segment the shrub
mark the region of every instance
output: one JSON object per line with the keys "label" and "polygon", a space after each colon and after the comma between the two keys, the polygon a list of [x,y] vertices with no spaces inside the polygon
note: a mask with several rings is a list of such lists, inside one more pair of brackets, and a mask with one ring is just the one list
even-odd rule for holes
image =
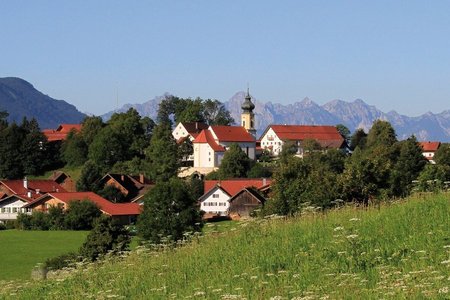
{"label": "shrub", "polygon": [[80,257],[78,253],[74,252],[70,252],[70,253],[65,254],[52,258],[47,259],[44,264],[44,268],[48,270],[59,270],[64,268],[69,267],[78,261],[80,261]]}
{"label": "shrub", "polygon": [[32,216],[27,214],[21,213],[19,213],[16,220],[16,224],[15,228],[21,230],[30,230],[32,221],[31,223]]}
{"label": "shrub", "polygon": [[6,230],[6,225],[4,223],[0,222],[0,232],[2,230]]}
{"label": "shrub", "polygon": [[94,221],[94,227],[87,237],[79,252],[83,257],[92,261],[96,260],[99,256],[107,254],[109,252],[117,253],[118,252],[127,250],[130,242],[130,237],[126,228],[110,217],[104,215]]}
{"label": "shrub", "polygon": [[93,221],[97,218],[102,214],[98,206],[94,203],[90,201],[86,200],[81,201],[77,200],[69,202],[69,206],[66,212],[65,217],[65,228],[72,230],[89,230],[93,228]]}
{"label": "shrub", "polygon": [[31,221],[31,229],[34,230],[49,230],[50,226],[50,222],[49,219],[48,214],[41,211],[33,211],[30,221]]}

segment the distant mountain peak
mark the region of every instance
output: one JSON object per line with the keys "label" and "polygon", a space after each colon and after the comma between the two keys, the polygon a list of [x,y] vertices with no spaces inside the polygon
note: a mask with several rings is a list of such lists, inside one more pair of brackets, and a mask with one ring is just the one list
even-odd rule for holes
{"label": "distant mountain peak", "polygon": [[30,119],[35,118],[38,122],[41,129],[52,128],[56,128],[62,123],[80,123],[86,115],[77,110],[75,106],[68,103],[62,100],[57,100],[50,97],[35,89],[33,85],[25,80],[17,77],[8,77],[4,78],[0,78],[0,109],[5,110],[9,113],[8,122],[21,122],[24,116]]}

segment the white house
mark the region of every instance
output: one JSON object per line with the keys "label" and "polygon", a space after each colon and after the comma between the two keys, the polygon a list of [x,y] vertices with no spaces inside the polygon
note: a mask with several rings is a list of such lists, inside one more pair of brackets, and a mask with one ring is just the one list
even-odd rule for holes
{"label": "white house", "polygon": [[31,213],[31,209],[23,208],[24,205],[32,201],[32,199],[25,197],[17,195],[11,195],[0,200],[0,222],[12,220],[16,220],[19,213]]}
{"label": "white house", "polygon": [[272,155],[278,156],[280,153],[285,142],[289,141],[294,142],[297,147],[297,155],[303,156],[303,141],[308,140],[314,140],[318,142],[323,149],[343,149],[346,145],[345,140],[334,126],[302,125],[269,125],[266,129],[261,137],[261,148],[270,151]]}
{"label": "white house", "polygon": [[211,214],[221,216],[226,216],[228,213],[229,203],[229,199],[232,197],[227,192],[218,185],[217,185],[203,195],[199,199],[200,205],[200,209],[207,214]]}
{"label": "white house", "polygon": [[264,188],[271,185],[271,180],[263,178],[253,178],[249,179],[245,178],[240,179],[220,180],[204,180],[204,186],[205,194],[201,196],[198,200],[200,204],[200,209],[208,215],[227,216],[230,208],[230,199],[243,189],[253,187],[257,189]]}
{"label": "white house", "polygon": [[256,143],[254,138],[244,127],[238,126],[211,126],[207,129],[202,131],[193,142],[194,148],[194,168],[208,168],[212,169],[220,166],[224,154],[231,144],[236,143],[247,155],[251,159],[255,159]]}
{"label": "white house", "polygon": [[203,129],[207,129],[208,125],[202,122],[181,122],[173,129],[172,134],[176,141],[179,142],[188,137],[192,141],[198,136]]}
{"label": "white house", "polygon": [[440,146],[440,142],[434,142],[429,141],[425,142],[421,142],[419,143],[422,148],[423,149],[422,154],[431,164],[435,164],[434,157],[435,153],[438,149]]}

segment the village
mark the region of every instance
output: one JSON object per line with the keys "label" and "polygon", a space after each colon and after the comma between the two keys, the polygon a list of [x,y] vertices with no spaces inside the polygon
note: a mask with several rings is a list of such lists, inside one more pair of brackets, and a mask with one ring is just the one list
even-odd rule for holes
{"label": "village", "polygon": [[[172,135],[178,145],[186,141],[192,143],[192,153],[184,157],[184,163],[177,175],[182,178],[194,177],[203,180],[203,194],[197,200],[197,207],[203,214],[203,219],[210,220],[218,218],[239,219],[254,216],[254,212],[262,208],[271,197],[273,178],[229,178],[210,180],[204,179],[207,175],[220,169],[223,157],[233,144],[237,145],[252,162],[260,159],[263,154],[270,156],[272,160],[276,160],[286,144],[294,147],[295,156],[302,158],[310,151],[318,151],[323,153],[331,149],[338,150],[346,155],[350,153],[348,142],[335,126],[273,124],[267,127],[260,137],[256,136],[254,106],[248,90],[242,108],[240,126],[208,125],[202,122],[180,122],[173,128]],[[143,174],[128,174],[106,173],[95,183],[101,188],[112,186],[121,192],[124,200],[119,203],[115,203],[91,191],[78,192],[74,180],[66,173],[55,170],[49,179],[28,179],[0,180],[0,222],[11,222],[16,220],[19,213],[30,214],[34,211],[47,212],[50,206],[56,206],[66,209],[72,200],[86,200],[94,203],[100,208],[101,212],[126,225],[135,224],[144,204],[144,196],[156,183]],[[58,128],[42,130],[49,143],[62,143],[70,133],[80,132],[82,124],[61,124]],[[434,164],[434,155],[439,148],[441,142],[421,142],[422,154],[430,164]],[[319,147],[315,150],[307,149],[306,144],[311,141],[316,142]]]}

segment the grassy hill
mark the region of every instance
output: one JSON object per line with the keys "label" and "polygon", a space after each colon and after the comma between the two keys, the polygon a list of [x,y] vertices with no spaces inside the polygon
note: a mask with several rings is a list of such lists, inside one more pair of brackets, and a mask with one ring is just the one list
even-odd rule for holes
{"label": "grassy hill", "polygon": [[0,287],[0,296],[27,299],[76,299],[89,298],[102,299],[111,298],[134,299],[309,299],[375,299],[386,298],[414,299],[421,298],[448,299],[450,295],[450,194],[416,196],[406,200],[368,209],[349,207],[325,213],[312,213],[290,219],[270,219],[244,223],[225,232],[211,232],[195,239],[192,243],[176,249],[154,252],[138,249],[120,261],[110,261],[81,268],[69,278],[33,283],[23,283],[19,289],[15,289],[13,283]]}

